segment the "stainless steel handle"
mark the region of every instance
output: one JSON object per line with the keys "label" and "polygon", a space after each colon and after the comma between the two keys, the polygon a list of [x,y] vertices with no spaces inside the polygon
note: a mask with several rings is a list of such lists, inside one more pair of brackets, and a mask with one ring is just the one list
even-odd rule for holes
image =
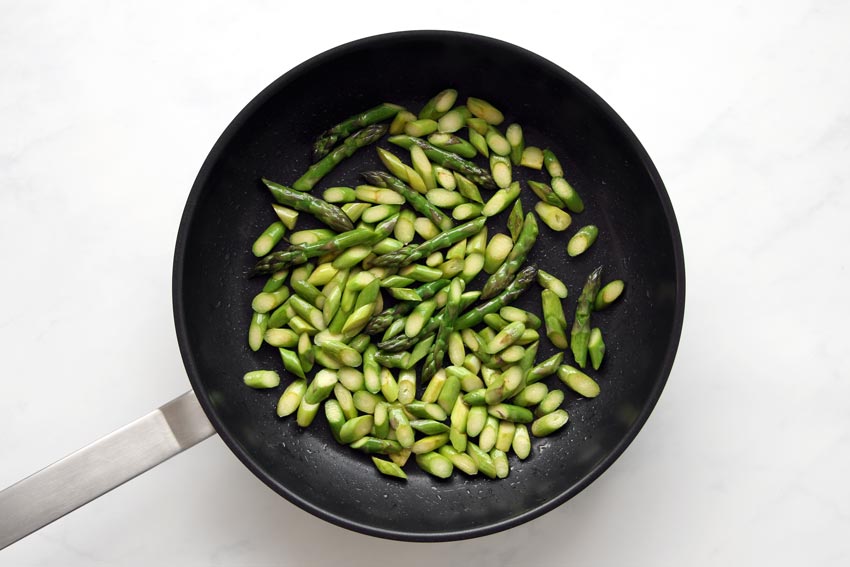
{"label": "stainless steel handle", "polygon": [[0,492],[0,550],[190,447],[211,436],[215,431],[199,404],[194,392],[190,391],[178,397],[154,411],[56,462]]}

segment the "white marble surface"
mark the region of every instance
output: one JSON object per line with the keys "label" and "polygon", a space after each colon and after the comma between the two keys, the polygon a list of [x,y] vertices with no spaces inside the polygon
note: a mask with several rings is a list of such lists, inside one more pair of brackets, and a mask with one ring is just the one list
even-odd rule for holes
{"label": "white marble surface", "polygon": [[0,9],[0,377],[0,488],[27,475],[188,389],[172,325],[170,283],[174,239],[187,192],[208,150],[227,123],[253,95],[293,65],[339,43],[380,32],[417,28],[463,29],[508,40],[544,55],[583,79],[619,112],[643,141],[665,180],[680,222],[687,263],[687,310],[681,346],[667,389],[640,437],[606,474],[566,506],[509,532],[462,543],[425,545],[380,541],[330,526],[273,495],[215,437],[0,553],[0,565],[374,565],[375,555],[414,566],[483,564],[616,565],[847,565],[850,561],[850,350],[847,346],[850,136],[850,4],[841,1],[737,2],[567,2],[558,7],[535,3],[497,9],[492,1],[430,7],[423,3],[348,3],[332,21],[324,3],[244,2],[3,2]]}

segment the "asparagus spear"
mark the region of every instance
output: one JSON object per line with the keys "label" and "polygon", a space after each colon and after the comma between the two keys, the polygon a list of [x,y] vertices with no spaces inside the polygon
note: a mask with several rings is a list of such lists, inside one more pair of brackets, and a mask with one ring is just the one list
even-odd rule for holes
{"label": "asparagus spear", "polygon": [[504,289],[508,285],[511,276],[516,273],[524,262],[528,253],[536,241],[538,234],[538,228],[535,215],[530,212],[526,215],[522,230],[513,248],[505,260],[486,282],[480,298],[485,299],[492,297]]}
{"label": "asparagus spear", "polygon": [[453,227],[453,221],[429,201],[421,194],[415,191],[401,180],[394,176],[382,171],[369,171],[360,173],[368,183],[382,187],[387,187],[402,195],[405,199],[416,211],[425,216],[435,224],[445,231]]}
{"label": "asparagus spear", "polygon": [[477,234],[484,226],[487,218],[481,217],[443,232],[414,248],[403,248],[397,251],[376,258],[374,262],[375,266],[405,266],[438,250],[452,245],[466,238]]}
{"label": "asparagus spear", "polygon": [[424,140],[406,135],[398,135],[389,138],[389,142],[409,150],[413,145],[417,145],[423,149],[430,160],[452,170],[457,171],[479,185],[489,189],[496,189],[495,183],[489,173],[484,169],[452,152],[446,151],[436,147]]}
{"label": "asparagus spear", "polygon": [[473,327],[481,323],[485,315],[497,312],[504,306],[513,302],[535,279],[537,270],[535,266],[527,266],[520,271],[509,285],[498,295],[492,298],[474,309],[469,311],[458,318],[455,324],[454,329],[459,331]]}
{"label": "asparagus spear", "polygon": [[382,104],[350,117],[319,135],[313,144],[313,161],[317,162],[331,150],[339,139],[367,126],[390,119],[403,109],[401,106],[389,103]]}
{"label": "asparagus spear", "polygon": [[306,262],[309,258],[319,256],[331,252],[338,252],[358,246],[375,243],[387,237],[392,231],[399,215],[394,215],[381,223],[373,230],[366,228],[357,228],[336,235],[330,238],[310,244],[300,245],[294,245],[284,250],[270,253],[258,262],[253,269],[253,274],[273,273],[292,264],[300,264]]}
{"label": "asparagus spear", "polygon": [[571,332],[571,347],[575,361],[581,368],[586,367],[587,351],[590,334],[590,316],[597,293],[599,289],[602,267],[600,266],[593,271],[588,277],[577,301],[576,313]]}
{"label": "asparagus spear", "polygon": [[347,137],[343,143],[311,166],[300,178],[293,183],[292,188],[298,191],[309,191],[326,175],[345,159],[351,156],[359,149],[377,141],[387,132],[387,124],[373,124],[362,129]]}
{"label": "asparagus spear", "polygon": [[278,203],[313,215],[321,222],[338,231],[345,231],[352,230],[354,226],[346,214],[339,208],[321,199],[307,193],[299,192],[264,178],[262,180]]}

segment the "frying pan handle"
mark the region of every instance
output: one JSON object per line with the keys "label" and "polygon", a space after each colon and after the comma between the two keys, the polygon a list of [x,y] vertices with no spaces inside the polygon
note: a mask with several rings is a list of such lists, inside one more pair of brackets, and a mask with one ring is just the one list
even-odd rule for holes
{"label": "frying pan handle", "polygon": [[0,550],[188,448],[211,436],[215,431],[199,404],[194,392],[190,391],[176,398],[152,412],[56,462],[0,492]]}

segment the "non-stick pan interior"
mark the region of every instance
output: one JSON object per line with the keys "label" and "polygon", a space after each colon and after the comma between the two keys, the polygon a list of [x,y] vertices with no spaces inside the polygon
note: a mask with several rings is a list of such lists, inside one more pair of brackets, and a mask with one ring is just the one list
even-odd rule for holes
{"label": "non-stick pan interior", "polygon": [[[188,201],[177,244],[174,275],[174,307],[180,346],[193,387],[217,430],[239,458],[270,487],[303,508],[329,521],[373,535],[410,540],[442,540],[476,536],[507,528],[549,510],[580,491],[610,465],[634,437],[657,400],[671,367],[681,328],[684,300],[684,271],[679,233],[665,190],[649,158],[631,132],[599,97],[562,69],[516,46],[481,37],[443,32],[417,32],[381,36],[350,44],[316,57],[282,77],[251,102],[226,130],[203,165]],[[521,123],[528,145],[552,148],[587,206],[566,232],[556,233],[544,226],[529,261],[561,277],[568,284],[567,316],[570,321],[583,280],[594,267],[604,265],[603,281],[619,278],[628,283],[620,303],[593,316],[609,348],[601,371],[591,372],[603,388],[600,397],[586,401],[568,392],[565,405],[571,417],[567,428],[549,438],[534,439],[532,454],[524,463],[511,456],[511,475],[502,482],[456,474],[443,482],[410,467],[406,483],[379,475],[367,457],[333,442],[322,413],[306,431],[274,414],[276,400],[291,377],[283,372],[277,351],[268,346],[253,354],[246,345],[251,300],[264,281],[245,277],[254,260],[249,248],[259,232],[275,219],[260,176],[290,184],[309,166],[309,149],[314,135],[345,117],[383,101],[399,102],[415,111],[435,93],[451,85],[465,96],[486,98],[506,113],[506,123]],[[359,152],[318,186],[359,184],[357,172],[381,167],[373,147]],[[565,253],[566,241],[576,228],[591,223],[599,226],[599,240],[586,254],[570,260]],[[243,386],[242,374],[257,367],[279,369],[285,378],[280,389],[259,391]],[[539,287],[534,286],[516,305],[540,312]],[[545,174],[514,168],[517,178],[546,180]],[[532,210],[537,198],[525,188],[521,198],[526,210]],[[490,220],[490,229],[504,231],[506,213]],[[543,337],[538,361],[556,352]],[[481,275],[470,287],[479,289],[485,278]],[[546,380],[551,388],[559,385],[555,377]],[[298,226],[311,226],[306,214]]]}

